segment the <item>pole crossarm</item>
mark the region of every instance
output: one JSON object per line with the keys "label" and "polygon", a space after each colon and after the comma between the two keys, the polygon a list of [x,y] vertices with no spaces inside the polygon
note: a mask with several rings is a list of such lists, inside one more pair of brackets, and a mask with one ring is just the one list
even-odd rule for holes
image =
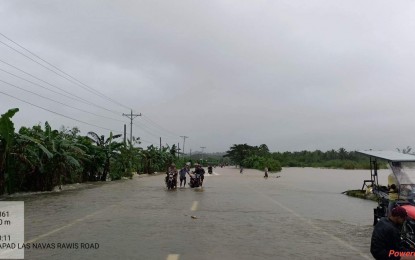
{"label": "pole crossarm", "polygon": [[122,115],[128,117],[130,120],[130,140],[132,146],[132,129],[133,121],[136,117],[141,116],[141,112],[140,114],[133,114],[132,109],[130,113],[131,114],[127,114],[123,113]]}

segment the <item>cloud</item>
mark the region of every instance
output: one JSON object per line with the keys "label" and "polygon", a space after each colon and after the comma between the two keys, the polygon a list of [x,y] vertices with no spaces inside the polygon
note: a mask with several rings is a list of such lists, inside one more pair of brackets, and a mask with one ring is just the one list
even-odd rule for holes
{"label": "cloud", "polygon": [[[174,1],[77,1],[6,1],[0,10],[0,31],[82,82],[116,101],[112,102],[62,78],[4,46],[0,45],[0,58],[40,78],[112,111],[80,103],[46,91],[0,72],[0,78],[86,110],[113,117],[128,123],[128,119],[120,115],[131,109],[137,113],[142,113],[159,125],[137,118],[134,132],[157,145],[160,135],[171,144],[181,140],[180,135],[188,135],[189,148],[207,147],[206,151],[224,151],[234,143],[267,144],[271,150],[334,149],[341,147],[348,149],[364,149],[376,147],[390,149],[411,145],[413,124],[409,119],[413,110],[413,83],[414,38],[411,33],[415,24],[413,13],[415,6],[411,1],[390,2],[386,1],[230,1]],[[1,83],[2,90],[57,112],[118,131],[123,129],[122,122],[97,117],[50,102]],[[55,124],[75,125],[80,123],[36,109],[32,106],[0,95],[1,111],[16,106],[23,107],[16,119],[19,124],[26,125],[48,120]],[[0,69],[6,69],[25,77],[30,78],[0,62]],[[85,131],[96,130],[93,126],[82,125]]]}

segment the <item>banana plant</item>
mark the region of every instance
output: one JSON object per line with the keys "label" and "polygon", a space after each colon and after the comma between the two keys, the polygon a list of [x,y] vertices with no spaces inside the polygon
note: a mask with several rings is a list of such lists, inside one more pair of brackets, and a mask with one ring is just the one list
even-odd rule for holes
{"label": "banana plant", "polygon": [[99,136],[97,133],[93,132],[88,132],[89,137],[90,136],[91,140],[95,142],[96,146],[99,148],[98,150],[100,154],[99,156],[103,156],[104,160],[103,165],[103,171],[101,177],[100,175],[100,180],[102,181],[106,181],[107,179],[108,174],[110,171],[111,162],[111,158],[117,154],[117,150],[125,144],[122,143],[112,142],[113,140],[122,136],[121,134],[115,135],[113,135],[111,131],[109,137],[105,139],[104,135]]}
{"label": "banana plant", "polygon": [[27,162],[30,166],[31,171],[23,172],[21,179],[27,180],[25,183],[25,189],[32,190],[50,190],[57,185],[61,185],[67,183],[77,182],[82,180],[82,166],[79,160],[85,156],[85,152],[82,148],[82,145],[77,143],[75,139],[62,132],[56,130],[52,130],[51,126],[46,121],[44,131],[39,125],[31,128],[22,127],[19,131],[19,146],[16,147],[16,157],[20,158],[20,162]]}
{"label": "banana plant", "polygon": [[11,190],[13,185],[11,175],[12,173],[8,170],[9,150],[13,143],[15,132],[14,125],[11,119],[19,110],[18,108],[14,108],[9,110],[4,114],[0,117],[0,194],[4,193],[6,186],[7,181],[9,191]]}

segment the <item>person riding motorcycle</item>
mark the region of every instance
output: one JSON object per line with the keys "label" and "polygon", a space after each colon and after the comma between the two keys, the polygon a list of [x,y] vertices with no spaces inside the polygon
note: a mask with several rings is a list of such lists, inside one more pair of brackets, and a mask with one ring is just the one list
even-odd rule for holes
{"label": "person riding motorcycle", "polygon": [[204,177],[205,171],[201,166],[200,164],[196,164],[195,167],[195,171],[193,172],[196,176],[200,176],[200,186],[204,185],[203,184]]}
{"label": "person riding motorcycle", "polygon": [[178,172],[174,163],[172,163],[168,169],[166,173],[166,177],[165,179],[166,183],[167,183],[169,175],[169,173],[173,173],[174,179],[174,188],[178,187],[177,186],[177,180]]}

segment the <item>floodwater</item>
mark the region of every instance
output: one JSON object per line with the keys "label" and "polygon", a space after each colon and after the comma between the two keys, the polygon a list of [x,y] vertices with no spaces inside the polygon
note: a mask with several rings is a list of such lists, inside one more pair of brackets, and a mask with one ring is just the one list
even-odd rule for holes
{"label": "floodwater", "polygon": [[[287,202],[292,199],[291,192],[298,192],[298,198],[296,207],[301,214],[306,214],[310,217],[323,220],[337,220],[352,224],[367,224],[369,225],[373,223],[373,209],[378,204],[375,202],[342,195],[343,191],[362,188],[363,180],[370,179],[370,170],[345,170],[327,169],[305,168],[286,168],[280,173],[275,173],[282,177],[279,182],[284,190],[289,190],[291,195],[286,198]],[[380,170],[378,173],[380,184],[387,184],[387,180],[388,170]]]}
{"label": "floodwater", "polygon": [[[99,243],[99,249],[69,249],[25,250],[26,259],[234,259],[372,259],[369,250],[375,202],[346,196],[343,191],[362,188],[363,179],[369,179],[371,173],[366,170],[342,170],[303,168],[284,168],[282,172],[270,174],[268,179],[263,178],[263,172],[245,169],[243,175],[235,167],[215,168],[213,176],[206,174],[204,187],[195,189],[185,188],[169,191],[164,186],[163,175],[149,176],[102,184],[83,184],[66,191],[10,197],[6,200],[25,200],[25,241],[31,243]],[[388,174],[387,170],[379,172],[380,182],[384,184]]]}

